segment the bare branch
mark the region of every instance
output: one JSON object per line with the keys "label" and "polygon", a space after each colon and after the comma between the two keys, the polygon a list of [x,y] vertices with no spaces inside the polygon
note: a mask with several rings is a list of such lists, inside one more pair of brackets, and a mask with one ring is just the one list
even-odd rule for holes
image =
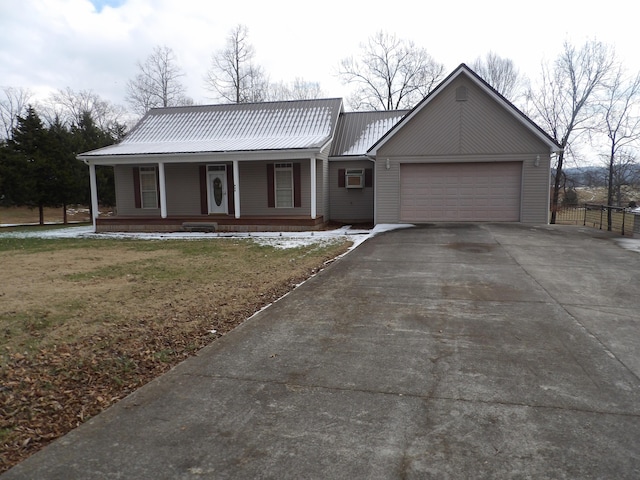
{"label": "bare branch", "polygon": [[186,88],[179,79],[185,75],[176,63],[176,58],[172,49],[166,46],[156,46],[151,54],[147,58],[144,63],[138,62],[139,74],[127,83],[127,101],[138,114],[145,114],[150,108],[187,105],[192,104],[193,100],[186,96]]}
{"label": "bare branch", "polygon": [[32,93],[27,88],[2,87],[4,98],[0,100],[0,120],[2,127],[0,139],[11,139],[13,135],[13,131],[17,124],[17,118],[26,114],[27,107],[32,97]]}
{"label": "bare branch", "polygon": [[263,101],[268,97],[269,80],[262,68],[254,63],[255,50],[248,40],[248,28],[243,25],[238,25],[228,34],[226,47],[213,55],[211,66],[205,77],[205,87],[218,95],[219,98],[231,103],[242,103]]}
{"label": "bare branch", "polygon": [[394,35],[381,31],[370,37],[366,45],[361,45],[362,54],[359,60],[349,57],[340,61],[339,72],[344,84],[354,84],[356,88],[349,100],[351,107],[357,109],[390,110],[412,107],[428,94],[444,76],[444,66],[436,62],[424,48],[419,48],[412,42],[399,39]]}
{"label": "bare branch", "polygon": [[559,198],[560,182],[565,155],[572,141],[593,126],[597,104],[596,96],[603,88],[615,62],[615,56],[611,48],[600,42],[594,40],[587,42],[578,49],[566,41],[563,50],[552,66],[543,65],[541,82],[537,90],[531,89],[528,94],[529,100],[533,107],[533,113],[536,118],[548,131],[563,149],[558,155],[553,190],[551,223],[555,223],[555,217]]}
{"label": "bare branch", "polygon": [[472,64],[472,69],[496,90],[506,98],[513,101],[520,95],[521,89],[523,84],[523,80],[518,70],[514,65],[513,61],[502,57],[491,51],[484,58],[478,57]]}

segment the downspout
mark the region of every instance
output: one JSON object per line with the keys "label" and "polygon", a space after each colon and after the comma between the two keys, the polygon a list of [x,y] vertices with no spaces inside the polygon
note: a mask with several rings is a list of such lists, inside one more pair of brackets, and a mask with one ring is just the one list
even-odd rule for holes
{"label": "downspout", "polygon": [[374,182],[374,206],[373,204],[374,210],[374,217],[373,221],[374,227],[377,223],[377,206],[378,184],[377,186],[378,181],[378,177],[376,169],[376,157],[365,153],[365,157],[372,162],[374,166],[373,170]]}

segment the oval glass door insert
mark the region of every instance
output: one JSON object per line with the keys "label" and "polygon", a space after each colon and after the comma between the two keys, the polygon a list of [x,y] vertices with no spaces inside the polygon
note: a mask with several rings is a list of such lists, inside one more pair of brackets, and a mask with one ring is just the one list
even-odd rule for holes
{"label": "oval glass door insert", "polygon": [[213,192],[214,200],[217,206],[220,206],[222,202],[223,193],[222,188],[222,183],[221,179],[218,177],[214,179],[213,186]]}

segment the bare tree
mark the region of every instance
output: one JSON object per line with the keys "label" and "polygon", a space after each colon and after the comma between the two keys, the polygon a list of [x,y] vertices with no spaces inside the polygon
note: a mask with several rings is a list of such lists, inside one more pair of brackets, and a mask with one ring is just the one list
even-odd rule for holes
{"label": "bare tree", "polygon": [[150,108],[188,105],[193,104],[193,100],[186,96],[186,88],[179,79],[185,75],[178,65],[175,55],[172,49],[166,46],[156,46],[153,51],[144,62],[138,62],[137,65],[140,71],[135,78],[128,81],[126,100],[137,114],[145,114]]}
{"label": "bare tree", "polygon": [[[630,194],[632,199],[634,198],[634,193],[640,185],[640,166],[637,162],[633,151],[624,149],[625,150],[619,150],[614,161],[613,168],[609,169],[609,174],[607,179],[607,186],[611,184],[611,193],[607,204],[611,205],[615,204],[619,206],[624,206],[623,200],[630,200],[624,196]],[[608,230],[611,230],[611,224],[609,218],[611,211],[609,208],[608,213]]]}
{"label": "bare tree", "polygon": [[522,87],[523,81],[519,71],[515,66],[512,60],[502,57],[491,51],[484,58],[478,57],[472,64],[472,69],[496,90],[506,98],[512,101],[519,95]]}
{"label": "bare tree", "polygon": [[614,54],[609,46],[594,40],[587,42],[579,49],[565,41],[563,51],[551,67],[543,64],[541,83],[535,91],[532,87],[528,93],[528,99],[533,108],[533,115],[562,148],[557,157],[551,203],[551,224],[555,223],[564,161],[572,142],[582,133],[591,127],[597,105],[596,93],[603,88],[606,79],[614,64]]}
{"label": "bare tree", "polygon": [[638,101],[640,101],[640,73],[633,78],[625,78],[623,69],[620,65],[611,82],[606,85],[604,97],[601,106],[604,118],[604,132],[607,136],[609,142],[608,161],[608,205],[612,205],[614,197],[614,170],[619,155],[624,154],[627,148],[640,140],[640,115],[638,111]]}
{"label": "bare tree", "polygon": [[356,110],[362,109],[389,110],[411,108],[429,93],[444,76],[444,66],[433,59],[424,48],[417,47],[413,42],[400,39],[393,35],[381,31],[370,37],[366,44],[361,45],[362,54],[360,58],[349,57],[342,60],[340,64],[339,73],[345,84],[354,84],[356,88],[349,100],[350,106]]}
{"label": "bare tree", "polygon": [[32,97],[32,93],[27,88],[3,87],[2,90],[5,98],[0,99],[0,121],[2,125],[1,139],[12,139],[14,129],[17,125],[17,117],[26,115],[28,105]]}
{"label": "bare tree", "polygon": [[284,100],[304,100],[321,98],[323,94],[319,83],[307,81],[301,78],[296,78],[293,82],[289,83],[282,82],[270,84],[268,99],[273,101]]}
{"label": "bare tree", "polygon": [[232,103],[243,103],[263,101],[267,98],[269,82],[267,77],[262,68],[254,63],[255,49],[248,41],[248,28],[243,25],[238,25],[232,29],[227,38],[226,47],[213,55],[211,65],[205,77],[205,87],[216,94],[225,101]]}
{"label": "bare tree", "polygon": [[40,110],[45,121],[50,125],[58,121],[67,126],[76,126],[82,123],[84,117],[87,113],[96,125],[103,131],[110,131],[123,125],[126,120],[126,109],[122,106],[114,104],[102,98],[96,93],[90,90],[75,91],[68,87],[59,90],[50,96]]}

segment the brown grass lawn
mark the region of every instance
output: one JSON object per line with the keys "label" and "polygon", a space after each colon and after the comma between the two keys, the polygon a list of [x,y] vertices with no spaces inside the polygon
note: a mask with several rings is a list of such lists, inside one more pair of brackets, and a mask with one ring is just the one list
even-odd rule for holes
{"label": "brown grass lawn", "polygon": [[[14,207],[0,207],[0,224],[37,224],[39,221],[39,213],[38,208]],[[81,206],[71,206],[67,208],[67,222],[90,222],[91,218],[87,207]],[[50,208],[48,207],[44,209],[44,219],[45,223],[63,223],[63,208]]]}
{"label": "brown grass lawn", "polygon": [[261,246],[250,240],[229,239],[152,241],[100,239],[14,239],[3,237],[0,230],[0,472],[4,471],[213,341],[231,330],[259,309],[281,296],[349,247],[349,242],[339,241],[289,249]]}

